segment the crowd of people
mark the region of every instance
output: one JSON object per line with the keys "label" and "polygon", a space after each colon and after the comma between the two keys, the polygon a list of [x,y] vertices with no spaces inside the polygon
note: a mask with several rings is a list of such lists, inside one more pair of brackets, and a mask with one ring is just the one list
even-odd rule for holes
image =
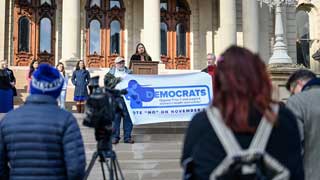
{"label": "crowd of people", "polygon": [[[225,177],[237,177],[244,175],[244,171],[234,168],[245,166],[239,158],[245,155],[235,153],[239,159],[232,158],[227,166],[225,161],[233,155],[227,145],[227,139],[220,134],[226,133],[238,147],[237,151],[250,148],[263,127],[266,135],[263,139],[261,155],[267,154],[259,162],[253,161],[258,165],[249,173],[262,177],[270,167],[275,167],[277,173],[290,180],[315,180],[319,179],[320,164],[317,159],[320,155],[320,143],[318,139],[320,123],[320,80],[311,70],[301,69],[293,73],[288,79],[286,86],[291,95],[285,104],[272,99],[272,84],[265,64],[259,56],[242,47],[232,46],[217,58],[211,53],[207,55],[207,67],[202,70],[212,76],[214,99],[208,108],[194,115],[189,124],[184,141],[181,159],[181,165],[184,169],[184,179],[197,179],[201,180]],[[28,85],[27,90],[30,94],[27,98],[25,104],[13,110],[13,97],[17,94],[15,86],[16,80],[6,61],[1,61],[0,68],[0,113],[7,113],[0,123],[0,179],[82,179],[86,165],[84,147],[81,133],[75,118],[65,107],[67,88],[69,79],[61,62],[55,67],[35,60],[31,62],[27,77]],[[90,78],[90,74],[83,60],[79,60],[71,77],[71,82],[75,87],[73,100],[76,102],[77,112],[83,113],[85,103],[89,95],[87,90]],[[115,101],[123,107],[121,111],[115,114],[113,125],[112,144],[118,144],[120,140],[120,124],[123,119],[123,142],[132,144],[134,141],[131,136],[133,125],[122,97],[118,97]],[[121,57],[116,57],[114,64],[107,73],[117,78],[123,78],[132,72],[126,65],[126,60]],[[143,44],[138,43],[135,54],[131,56],[131,61],[153,61]],[[271,165],[264,161],[268,157],[273,157]],[[217,131],[217,124],[223,128],[225,132]],[[259,169],[263,172],[256,173]]]}

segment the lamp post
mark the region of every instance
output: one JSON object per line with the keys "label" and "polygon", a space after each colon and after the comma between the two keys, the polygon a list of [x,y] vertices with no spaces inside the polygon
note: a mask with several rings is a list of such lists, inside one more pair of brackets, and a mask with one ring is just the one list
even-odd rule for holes
{"label": "lamp post", "polygon": [[284,42],[284,31],[282,17],[282,10],[281,8],[282,4],[290,5],[294,5],[297,3],[296,0],[256,0],[259,1],[262,7],[262,3],[268,4],[270,8],[275,7],[275,14],[276,18],[275,19],[275,42],[273,50],[273,54],[269,60],[269,64],[290,64],[292,63],[292,59],[288,56],[287,50],[287,46]]}

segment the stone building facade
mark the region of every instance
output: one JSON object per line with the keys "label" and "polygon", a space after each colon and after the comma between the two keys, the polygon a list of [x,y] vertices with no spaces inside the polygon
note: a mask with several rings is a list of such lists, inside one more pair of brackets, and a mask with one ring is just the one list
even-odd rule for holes
{"label": "stone building facade", "polygon": [[[144,43],[148,52],[155,61],[162,61],[167,69],[183,69],[198,70],[206,66],[206,54],[212,52],[218,55],[228,46],[234,44],[246,47],[259,54],[267,64],[271,55],[274,42],[274,10],[256,0],[0,0],[0,59],[8,59],[11,66],[26,66],[34,59],[43,59],[53,64],[62,61],[71,66],[79,59],[83,59],[89,67],[109,67],[113,65],[115,57],[119,55],[129,59],[134,52],[138,42]],[[285,41],[288,46],[288,54],[293,59],[293,63],[300,63],[302,56],[306,59],[306,66],[320,73],[320,64],[311,58],[312,54],[320,47],[320,17],[319,13],[320,0],[299,0],[296,6],[283,6],[283,16],[285,35]]]}

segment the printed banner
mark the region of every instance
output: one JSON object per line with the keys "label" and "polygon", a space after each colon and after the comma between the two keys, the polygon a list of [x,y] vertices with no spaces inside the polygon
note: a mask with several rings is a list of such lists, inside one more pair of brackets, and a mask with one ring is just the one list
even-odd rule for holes
{"label": "printed banner", "polygon": [[212,99],[212,83],[211,76],[206,73],[201,72],[195,73],[171,75],[128,75],[117,86],[118,89],[127,89],[128,93],[125,97],[125,102],[132,120],[133,124],[144,124],[175,121],[190,121],[194,114],[200,111],[208,106]]}

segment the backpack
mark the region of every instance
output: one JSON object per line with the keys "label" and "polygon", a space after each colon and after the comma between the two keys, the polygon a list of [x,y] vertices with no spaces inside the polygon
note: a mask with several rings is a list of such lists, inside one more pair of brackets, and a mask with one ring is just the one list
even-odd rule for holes
{"label": "backpack", "polygon": [[[213,171],[210,176],[210,180],[289,180],[290,174],[288,170],[281,164],[275,159],[268,154],[265,150],[266,146],[272,130],[272,124],[263,116],[251,143],[248,149],[242,149],[235,137],[231,129],[226,126],[218,109],[214,107],[206,109],[206,113],[213,128],[217,136],[226,152],[227,156],[225,158]],[[273,105],[272,108],[275,113],[278,115],[279,105]]]}

